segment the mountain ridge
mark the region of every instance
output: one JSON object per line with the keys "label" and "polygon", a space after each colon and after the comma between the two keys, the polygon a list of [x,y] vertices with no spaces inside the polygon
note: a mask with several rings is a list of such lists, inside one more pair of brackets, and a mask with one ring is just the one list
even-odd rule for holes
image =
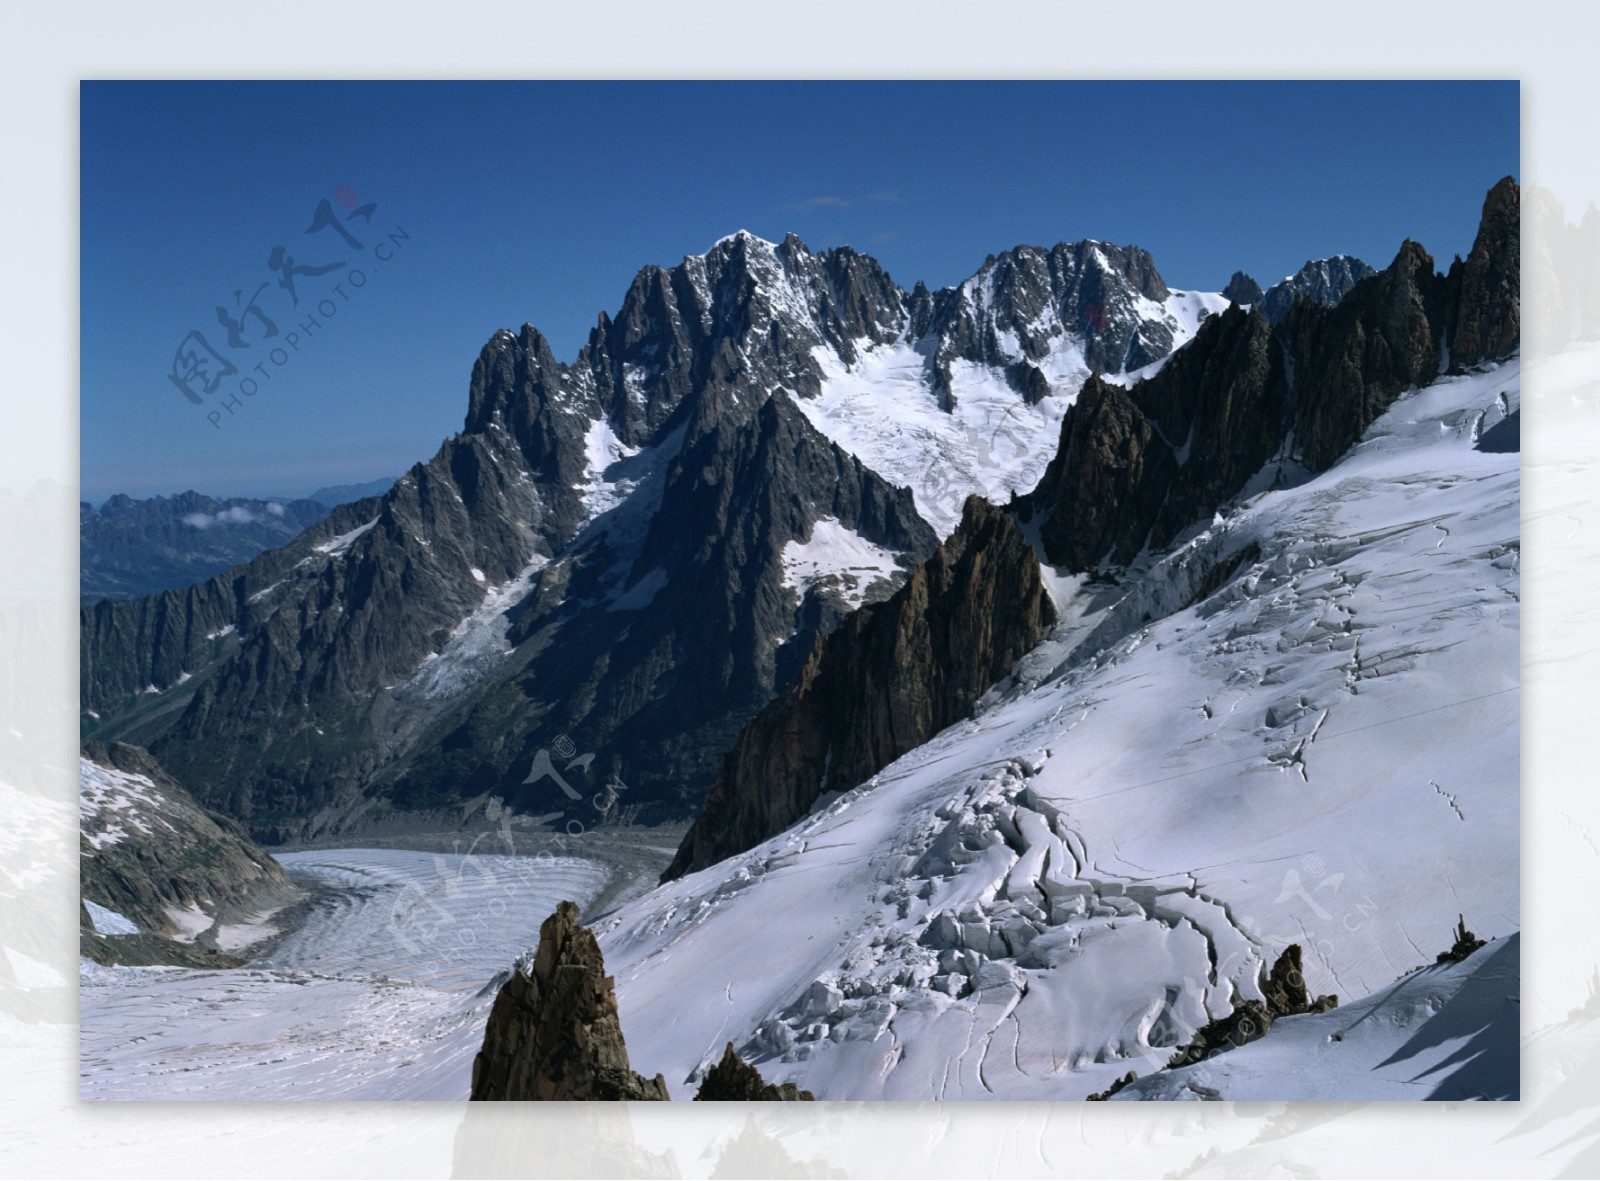
{"label": "mountain ridge", "polygon": [[[429,807],[493,789],[529,812],[565,803],[522,777],[541,749],[562,740],[596,753],[591,769],[637,789],[620,816],[678,815],[697,806],[696,786],[741,727],[796,672],[812,642],[860,602],[886,596],[939,540],[949,509],[974,490],[1005,500],[1040,472],[1065,401],[1098,362],[1158,361],[1220,306],[1167,289],[1146,252],[1089,241],[1003,252],[956,289],[902,291],[873,258],[842,247],[814,255],[794,234],[775,245],[741,233],[670,268],[641,268],[614,318],[603,313],[573,363],[560,363],[536,328],[495,332],[474,362],[463,429],[376,499],[343,506],[292,543],[194,588],[84,612],[82,669],[86,734],[145,741],[203,797],[270,841],[335,828],[370,807]],[[949,432],[960,474],[908,492],[900,469],[861,449],[895,415],[914,412]],[[833,389],[872,358],[905,356],[910,366],[898,398],[849,421],[824,408]],[[801,583],[785,562],[795,546],[826,554],[814,535],[821,520],[889,558],[877,574],[851,573],[844,558]],[[743,537],[695,557],[677,543],[691,501],[708,506],[692,532],[720,538],[755,505],[767,506]],[[664,593],[691,624],[664,628],[647,607]],[[972,486],[999,462],[1008,474],[993,488]],[[722,452],[768,458],[734,471]],[[737,636],[731,659],[710,645]]]}

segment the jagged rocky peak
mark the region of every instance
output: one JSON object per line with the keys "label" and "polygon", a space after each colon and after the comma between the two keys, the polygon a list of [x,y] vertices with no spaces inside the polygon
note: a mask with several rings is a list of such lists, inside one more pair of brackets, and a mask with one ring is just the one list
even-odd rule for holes
{"label": "jagged rocky peak", "polygon": [[669,1100],[663,1076],[647,1079],[632,1070],[618,1017],[613,980],[605,974],[603,956],[592,933],[580,923],[578,905],[564,900],[541,927],[539,944],[531,960],[519,961],[498,993],[490,1012],[481,1050],[473,1062],[471,1100],[499,1100]]}
{"label": "jagged rocky peak", "polygon": [[1296,299],[1305,298],[1327,307],[1338,304],[1358,282],[1377,273],[1368,264],[1350,255],[1341,254],[1321,260],[1309,260],[1295,273],[1275,284],[1259,297],[1260,309],[1270,322],[1276,324],[1283,320]]}
{"label": "jagged rocky peak", "polygon": [[695,1101],[814,1101],[815,1097],[811,1091],[799,1089],[792,1081],[776,1085],[767,1083],[756,1069],[738,1056],[731,1041],[727,1042],[722,1058],[707,1073],[695,1097]]}
{"label": "jagged rocky peak", "polygon": [[[1453,371],[1509,356],[1520,347],[1520,190],[1514,179],[1508,176],[1496,184],[1486,196],[1476,239],[1466,261],[1451,268],[1450,277],[1461,285],[1450,353]],[[1587,214],[1584,225],[1591,224]]]}
{"label": "jagged rocky peak", "polygon": [[603,415],[621,443],[638,448],[659,438],[687,397],[707,387],[787,388],[804,395],[820,389],[820,370],[811,350],[822,345],[850,364],[861,341],[881,342],[898,336],[907,321],[902,294],[875,259],[843,246],[816,255],[793,233],[778,245],[741,230],[671,267],[647,266],[637,273],[614,319],[603,314],[571,367],[557,363],[540,333],[526,325],[518,336],[502,331],[489,340],[475,374],[466,431],[486,430],[497,418],[523,441],[533,463],[552,448],[547,439],[523,438],[532,423],[554,431],[562,414],[586,424]]}
{"label": "jagged rocky peak", "polygon": [[1058,451],[1036,488],[1016,501],[1017,514],[1026,522],[1040,517],[1039,536],[1047,560],[1079,572],[1127,562],[1141,548],[1178,466],[1175,455],[1128,389],[1093,376],[1087,381],[1063,420]]}
{"label": "jagged rocky peak", "polygon": [[750,848],[794,823],[826,792],[851,789],[939,731],[969,716],[978,698],[1036,644],[1056,617],[1033,550],[1006,512],[973,495],[954,534],[912,572],[905,585],[886,601],[858,610],[815,646],[797,679],[745,727],[720,767],[701,811],[664,878],[680,877]]}
{"label": "jagged rocky peak", "polygon": [[1330,309],[1306,300],[1296,301],[1281,327],[1294,375],[1295,443],[1302,461],[1313,470],[1324,470],[1348,450],[1379,415],[1407,388],[1426,385],[1441,373],[1456,285],[1436,274],[1433,259],[1420,244],[1407,239],[1388,268],[1360,284],[1337,306]]}
{"label": "jagged rocky peak", "polygon": [[1448,368],[1505,357],[1517,347],[1520,317],[1515,186],[1508,178],[1491,191],[1472,257],[1441,277],[1424,247],[1407,239],[1385,271],[1358,278],[1365,266],[1345,255],[1311,265],[1287,282],[1302,281],[1284,317],[1273,324],[1267,308],[1272,291],[1248,311],[1236,305],[1203,321],[1194,338],[1157,373],[1129,389],[1092,378],[1063,420],[1057,455],[1033,491],[1016,505],[1023,520],[1039,519],[1039,536],[1049,560],[1080,572],[1128,564],[1147,548],[1159,551],[1240,493],[1253,478],[1276,479],[1269,462],[1323,471],[1337,461],[1403,392],[1428,384]]}
{"label": "jagged rocky peak", "polygon": [[1171,295],[1148,253],[1141,249],[1087,240],[1046,249],[1024,245],[988,258],[977,273],[959,286],[930,294],[920,284],[910,298],[910,323],[914,335],[937,337],[933,358],[935,392],[950,397],[950,364],[957,359],[1008,368],[1007,378],[1023,394],[1036,402],[1042,377],[1035,365],[1055,347],[1063,333],[1082,339],[1086,365],[1095,372],[1116,372],[1140,367],[1165,357],[1174,348],[1176,324],[1159,305]]}
{"label": "jagged rocky peak", "polygon": [[1253,305],[1261,299],[1263,291],[1253,278],[1241,271],[1235,271],[1221,294],[1232,303],[1246,305]]}
{"label": "jagged rocky peak", "polygon": [[1208,518],[1217,505],[1254,475],[1280,445],[1284,422],[1285,375],[1269,344],[1272,330],[1260,311],[1235,305],[1203,322],[1194,340],[1154,375],[1130,389],[1092,377],[1063,421],[1058,453],[1034,491],[1016,502],[1023,520],[1041,519],[1038,534],[1048,560],[1080,572],[1130,562],[1147,544],[1162,547],[1195,521]]}

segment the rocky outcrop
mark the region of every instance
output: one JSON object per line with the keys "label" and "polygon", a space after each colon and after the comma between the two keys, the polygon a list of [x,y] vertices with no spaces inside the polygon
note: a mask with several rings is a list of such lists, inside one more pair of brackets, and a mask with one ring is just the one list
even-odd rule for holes
{"label": "rocky outcrop", "polygon": [[1451,267],[1451,280],[1459,285],[1453,335],[1450,344],[1450,361],[1453,371],[1505,357],[1521,346],[1520,292],[1520,191],[1515,181],[1508,176],[1495,185],[1485,199],[1476,240],[1465,262]]}
{"label": "rocky outcrop", "polygon": [[1265,1036],[1277,1018],[1331,1010],[1338,1006],[1338,997],[1331,995],[1311,996],[1305,985],[1299,944],[1291,944],[1280,955],[1266,979],[1259,983],[1265,1000],[1248,999],[1237,1002],[1229,1014],[1206,1024],[1196,1031],[1191,1041],[1176,1052],[1168,1064],[1169,1069],[1192,1065],[1218,1052],[1237,1047]]}
{"label": "rocky outcrop", "polygon": [[[1091,377],[1064,418],[1058,452],[1033,492],[1017,500],[1016,511],[1024,522],[1042,516],[1039,535],[1049,561],[1083,571],[1108,563],[1126,563],[1140,548],[1155,520],[1178,465],[1173,448],[1161,438],[1155,425],[1128,389]],[[1205,325],[1191,348],[1206,335]]]}
{"label": "rocky outcrop", "polygon": [[1261,987],[1267,1006],[1274,1018],[1314,1012],[1324,1012],[1338,1006],[1337,996],[1331,994],[1314,996],[1307,987],[1303,972],[1302,951],[1298,944],[1289,944],[1279,956]]}
{"label": "rocky outcrop", "polygon": [[531,959],[518,962],[496,997],[489,1016],[482,1048],[473,1062],[471,1100],[627,1100],[664,1101],[670,1099],[661,1074],[649,1080],[631,1070],[618,1016],[613,980],[605,974],[603,956],[592,933],[579,922],[579,907],[565,900],[541,926],[539,944]]}
{"label": "rocky outcrop", "polygon": [[1021,519],[1035,522],[1048,560],[1080,572],[1127,564],[1145,549],[1165,549],[1187,529],[1203,523],[1256,478],[1276,478],[1268,463],[1324,470],[1338,460],[1403,392],[1427,384],[1449,368],[1504,358],[1517,347],[1518,255],[1515,230],[1516,186],[1508,177],[1491,192],[1470,262],[1439,276],[1423,247],[1407,240],[1388,269],[1355,282],[1332,307],[1323,303],[1364,267],[1354,259],[1326,260],[1276,325],[1263,312],[1266,300],[1248,312],[1236,305],[1204,322],[1192,341],[1155,374],[1128,390],[1091,379],[1063,420],[1058,454],[1034,490],[1014,504]]}
{"label": "rocky outcrop", "polygon": [[721,1059],[707,1072],[695,1097],[695,1101],[813,1101],[815,1097],[812,1092],[799,1089],[792,1081],[777,1085],[766,1083],[758,1071],[739,1057],[730,1041]]}
{"label": "rocky outcrop", "polygon": [[1221,294],[1233,304],[1253,305],[1261,299],[1263,292],[1259,285],[1253,278],[1241,271],[1235,271]]}
{"label": "rocky outcrop", "polygon": [[1454,941],[1451,948],[1437,956],[1436,963],[1462,962],[1476,951],[1486,945],[1486,941],[1478,937],[1465,927],[1463,914],[1458,919],[1458,926],[1454,933]]}
{"label": "rocky outcrop", "polygon": [[1034,492],[1019,499],[1016,507],[1023,520],[1042,518],[1039,537],[1051,561],[1078,570],[1128,563],[1146,544],[1161,547],[1243,485],[1276,450],[1282,441],[1286,385],[1281,365],[1274,362],[1270,327],[1260,312],[1233,306],[1203,322],[1193,341],[1156,374],[1130,389],[1091,379],[1063,421],[1060,449]]}
{"label": "rocky outcrop", "polygon": [[686,836],[665,880],[698,870],[751,847],[800,819],[825,792],[848,790],[948,726],[967,717],[980,696],[1036,644],[1055,617],[1034,552],[1007,514],[974,496],[967,501],[959,528],[930,558],[913,569],[906,584],[885,602],[862,609],[817,643],[796,680],[745,727],[721,763],[702,812]]}
{"label": "rocky outcrop", "polygon": [[277,862],[252,842],[236,822],[206,810],[143,749],[128,744],[83,744],[80,772],[80,929],[83,954],[97,962],[135,964],[165,963],[221,967],[242,962],[227,953],[243,946],[225,937],[227,925],[294,902],[301,896]]}

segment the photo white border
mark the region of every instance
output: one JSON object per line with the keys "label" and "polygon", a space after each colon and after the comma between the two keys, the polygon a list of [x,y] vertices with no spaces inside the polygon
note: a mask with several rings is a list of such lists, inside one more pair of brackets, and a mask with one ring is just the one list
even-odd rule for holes
{"label": "photo white border", "polygon": [[442,10],[400,5],[60,4],[6,9],[0,76],[8,177],[1,191],[10,248],[0,325],[7,362],[0,500],[0,931],[13,996],[0,998],[0,1176],[618,1176],[670,1165],[683,1176],[707,1176],[734,1141],[749,1176],[804,1160],[854,1176],[1279,1175],[1454,1177],[1593,1175],[1600,1171],[1600,946],[1589,901],[1600,876],[1600,798],[1585,741],[1600,675],[1600,565],[1596,560],[1595,457],[1600,451],[1600,347],[1525,362],[1523,720],[1524,1101],[1514,1104],[1217,1104],[1213,1105],[1009,1104],[561,1107],[436,1104],[79,1104],[76,1095],[76,535],[68,519],[78,480],[77,85],[80,78],[251,77],[1517,78],[1523,82],[1523,184],[1549,187],[1576,219],[1600,193],[1600,154],[1593,151],[1599,14],[1575,5],[1477,4],[1406,8],[1397,3],[1141,5],[816,2],[790,12],[727,3],[555,5],[457,2]]}

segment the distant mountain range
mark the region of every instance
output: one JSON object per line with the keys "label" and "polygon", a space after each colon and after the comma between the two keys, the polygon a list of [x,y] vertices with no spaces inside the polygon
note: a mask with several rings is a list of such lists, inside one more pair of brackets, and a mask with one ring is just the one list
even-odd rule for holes
{"label": "distant mountain range", "polygon": [[264,551],[284,545],[302,531],[324,519],[333,507],[385,491],[394,480],[382,480],[321,488],[304,498],[213,498],[191,490],[173,496],[136,499],[123,495],[112,496],[98,507],[80,501],[80,599],[87,604],[103,598],[135,598],[195,584],[250,560]]}
{"label": "distant mountain range", "polygon": [[318,488],[304,498],[325,505],[330,508],[370,497],[381,495],[394,485],[395,479],[391,477],[359,483],[335,485]]}
{"label": "distant mountain range", "polygon": [[1361,280],[1375,274],[1375,270],[1357,258],[1342,254],[1320,260],[1308,260],[1300,270],[1263,291],[1252,277],[1242,272],[1235,272],[1222,294],[1232,302],[1257,306],[1271,325],[1283,322],[1296,299],[1307,299],[1327,307],[1335,305]]}

